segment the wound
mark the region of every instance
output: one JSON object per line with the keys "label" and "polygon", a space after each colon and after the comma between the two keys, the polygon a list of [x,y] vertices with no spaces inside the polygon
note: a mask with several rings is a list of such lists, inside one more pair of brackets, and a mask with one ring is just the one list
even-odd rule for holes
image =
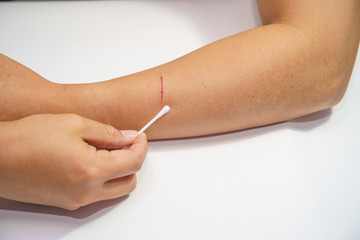
{"label": "wound", "polygon": [[161,95],[160,93],[161,97],[161,103],[163,103],[164,91],[163,77],[161,74],[160,80],[161,86],[160,91]]}

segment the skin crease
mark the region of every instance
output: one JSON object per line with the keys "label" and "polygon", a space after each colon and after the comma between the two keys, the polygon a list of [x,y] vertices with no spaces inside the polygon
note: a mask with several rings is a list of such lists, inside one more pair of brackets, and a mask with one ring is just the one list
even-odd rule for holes
{"label": "skin crease", "polygon": [[[280,122],[334,106],[340,101],[346,90],[356,56],[360,37],[360,0],[304,0],[300,1],[282,0],[257,0],[264,26],[236,34],[215,42],[166,64],[134,74],[103,82],[87,84],[64,85],[52,83],[19,63],[3,55],[0,55],[0,121],[0,172],[9,173],[0,175],[0,196],[12,199],[74,209],[92,202],[127,194],[133,187],[132,176],[140,167],[146,153],[146,137],[137,138],[127,154],[121,149],[123,145],[116,145],[120,155],[125,155],[118,158],[120,162],[133,158],[137,159],[135,166],[119,166],[116,170],[134,169],[124,174],[124,181],[109,181],[112,174],[98,170],[95,158],[114,153],[98,149],[97,145],[83,136],[84,125],[103,126],[99,122],[121,129],[140,129],[165,105],[169,105],[172,110],[147,130],[148,139],[158,139],[196,136],[231,131]],[[117,183],[117,190],[108,194],[101,190],[107,183]],[[30,114],[75,113],[81,115],[40,115],[24,118]],[[160,79],[162,75],[164,83],[164,95],[162,104],[160,98]],[[44,186],[22,193],[31,186],[26,185],[27,180],[37,186]],[[35,174],[31,175],[26,166],[32,166]],[[93,161],[92,164],[77,164],[79,161]],[[72,156],[66,155],[66,149],[72,149]],[[44,136],[54,135],[49,140],[44,142]],[[70,169],[72,164],[78,167],[75,172]],[[94,194],[87,194],[86,189],[92,189]],[[98,121],[88,124],[89,118]],[[49,170],[53,175],[41,174]],[[59,196],[65,204],[56,201]],[[123,139],[119,132],[116,139]],[[56,138],[63,139],[60,145]],[[68,192],[65,186],[72,186]],[[67,130],[58,132],[58,128]],[[23,182],[16,181],[24,178]]]}

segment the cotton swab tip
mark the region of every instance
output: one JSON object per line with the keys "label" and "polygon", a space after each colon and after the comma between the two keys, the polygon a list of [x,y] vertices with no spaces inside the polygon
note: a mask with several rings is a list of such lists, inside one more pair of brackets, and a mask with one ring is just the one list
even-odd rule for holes
{"label": "cotton swab tip", "polygon": [[168,112],[170,111],[170,107],[166,105],[165,105],[157,115],[148,123],[137,133],[140,134],[143,132],[149,127],[157,120],[167,113]]}
{"label": "cotton swab tip", "polygon": [[170,111],[170,107],[167,105],[166,104],[160,112],[163,112],[165,114]]}

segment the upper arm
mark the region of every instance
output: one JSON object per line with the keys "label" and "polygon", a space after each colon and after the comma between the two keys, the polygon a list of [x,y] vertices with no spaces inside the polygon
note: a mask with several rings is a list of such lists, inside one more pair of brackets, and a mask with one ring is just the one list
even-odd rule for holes
{"label": "upper arm", "polygon": [[311,40],[332,40],[333,42],[337,41],[337,47],[340,44],[349,44],[352,40],[353,45],[358,45],[360,36],[360,0],[315,0],[303,0],[299,1],[287,0],[257,0],[260,13],[262,20],[265,25],[274,23],[291,24],[306,35]]}
{"label": "upper arm", "polygon": [[309,47],[305,50],[311,55],[314,62],[321,63],[318,70],[323,72],[323,76],[329,84],[337,85],[338,90],[334,97],[334,103],[338,102],[344,94],[351,75],[357,52],[360,38],[360,0],[303,0],[299,1],[287,0],[257,0],[262,21],[264,25],[273,24],[285,24],[290,26],[307,39]]}
{"label": "upper arm", "polygon": [[317,24],[338,25],[349,23],[349,21],[356,21],[359,25],[360,15],[360,0],[334,0],[330,1],[326,0],[303,0],[299,1],[287,0],[257,0],[259,9],[263,23],[267,24],[275,22],[291,22],[294,24],[309,24],[316,26]]}

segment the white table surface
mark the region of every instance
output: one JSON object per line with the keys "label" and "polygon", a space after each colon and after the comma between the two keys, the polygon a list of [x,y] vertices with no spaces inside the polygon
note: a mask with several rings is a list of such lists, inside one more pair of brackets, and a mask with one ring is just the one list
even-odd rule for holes
{"label": "white table surface", "polygon": [[[298,119],[270,126],[215,136],[185,140],[151,142],[149,146],[147,160],[138,176],[138,187],[129,197],[97,203],[72,212],[55,208],[21,203],[0,199],[0,239],[67,239],[206,239],[347,240],[360,239],[360,96],[360,61],[358,60],[347,92],[341,103],[331,109]],[[24,64],[52,81],[66,83],[92,82],[109,79],[131,73],[164,63],[220,38],[260,25],[255,2],[250,0],[186,1],[147,1],[90,2],[20,2],[0,3],[0,52]]]}

